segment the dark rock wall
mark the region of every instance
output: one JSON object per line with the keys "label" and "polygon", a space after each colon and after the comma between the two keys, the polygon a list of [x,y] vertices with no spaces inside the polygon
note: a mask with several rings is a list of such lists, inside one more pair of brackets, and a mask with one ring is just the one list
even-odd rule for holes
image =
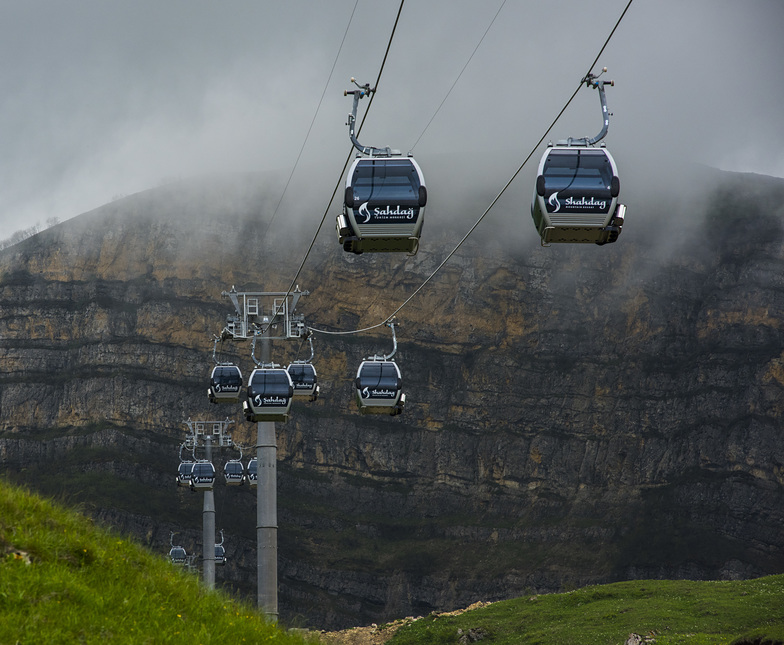
{"label": "dark rock wall", "polygon": [[[724,175],[710,179],[711,196],[684,226],[658,201],[630,205],[625,231],[615,246],[539,248],[526,212],[500,212],[492,228],[477,232],[398,316],[398,360],[403,370],[409,406],[400,418],[361,417],[354,409],[350,383],[362,356],[391,350],[391,337],[385,327],[355,336],[316,336],[316,361],[323,397],[312,405],[296,403],[291,422],[277,425],[281,619],[321,627],[347,626],[518,595],[635,577],[736,578],[784,572],[782,517],[784,443],[779,422],[784,390],[784,259],[781,222],[784,182],[755,176]],[[253,446],[255,428],[232,406],[210,406],[205,396],[214,335],[232,309],[220,290],[286,290],[309,241],[292,223],[269,227],[270,199],[257,177],[165,187],[129,197],[59,225],[0,253],[0,463],[6,476],[73,503],[166,554],[171,530],[188,550],[200,552],[201,497],[173,486],[185,419],[234,419],[234,439]],[[344,255],[328,221],[298,281],[310,293],[298,307],[312,326],[337,331],[378,324],[423,283],[463,234],[434,227],[439,205],[434,197],[420,253],[414,258]],[[217,525],[225,529],[230,564],[217,575],[219,583],[255,598],[255,498],[249,489],[216,489]],[[276,341],[273,358],[284,364],[308,349]],[[221,351],[251,371],[250,349],[226,343]]]}

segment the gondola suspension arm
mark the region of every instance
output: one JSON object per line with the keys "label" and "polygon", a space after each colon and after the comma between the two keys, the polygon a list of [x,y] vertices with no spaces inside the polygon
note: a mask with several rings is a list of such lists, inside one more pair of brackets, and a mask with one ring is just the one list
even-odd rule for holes
{"label": "gondola suspension arm", "polygon": [[213,360],[216,366],[223,366],[234,365],[230,362],[222,362],[218,360],[217,353],[217,348],[218,342],[222,342],[223,338],[214,334],[213,358]]}
{"label": "gondola suspension arm", "polygon": [[315,355],[312,338],[313,334],[312,330],[307,330],[307,337],[310,347],[310,354],[309,358],[302,360],[296,360],[292,362],[295,364],[308,364],[312,363],[313,359],[314,359]]}
{"label": "gondola suspension arm", "polygon": [[364,155],[380,157],[388,157],[401,154],[398,150],[393,150],[389,147],[381,148],[377,148],[369,146],[363,146],[358,140],[355,133],[355,124],[359,100],[365,96],[369,96],[376,91],[375,88],[371,89],[369,84],[359,85],[353,76],[350,81],[357,86],[358,90],[344,90],[344,97],[350,94],[354,95],[352,112],[348,116],[348,121],[349,133],[352,144]]}
{"label": "gondola suspension arm", "polygon": [[597,79],[608,70],[605,66],[599,75],[588,74],[584,77],[582,82],[585,82],[587,87],[592,87],[598,89],[601,106],[603,123],[602,128],[598,134],[592,138],[585,137],[581,138],[568,138],[567,143],[569,145],[591,146],[602,140],[607,134],[609,126],[609,118],[610,114],[608,111],[604,86],[607,84],[614,87],[614,81],[601,81]]}
{"label": "gondola suspension arm", "polygon": [[385,324],[392,330],[393,346],[392,352],[387,355],[375,355],[365,360],[382,361],[388,361],[392,359],[396,352],[397,348],[397,343],[395,331],[394,326],[395,324],[393,320],[388,320]]}

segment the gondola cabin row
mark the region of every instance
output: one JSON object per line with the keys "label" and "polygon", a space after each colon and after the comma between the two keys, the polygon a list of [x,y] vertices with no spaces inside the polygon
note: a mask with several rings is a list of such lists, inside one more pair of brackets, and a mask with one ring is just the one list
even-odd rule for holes
{"label": "gondola cabin row", "polygon": [[286,369],[278,368],[257,368],[252,372],[247,389],[247,400],[243,401],[243,411],[247,420],[253,422],[287,422],[294,392],[294,388],[291,377]]}
{"label": "gondola cabin row", "polygon": [[401,413],[405,405],[405,396],[402,392],[402,379],[400,369],[394,361],[382,360],[365,360],[359,366],[355,380],[355,384],[357,404],[362,414],[388,414],[394,416]]}
{"label": "gondola cabin row", "polygon": [[213,368],[210,378],[210,384],[208,390],[208,398],[211,403],[230,403],[235,404],[239,402],[242,390],[243,381],[241,372],[239,367],[235,365],[218,365]]}
{"label": "gondola cabin row", "polygon": [[[303,398],[311,402],[317,400],[320,391],[315,366],[306,362],[296,362],[289,365],[287,369],[275,368],[259,368],[253,371],[248,381],[247,392],[247,401],[243,401],[243,411],[248,421],[286,421],[289,413],[292,397]],[[211,403],[239,403],[242,392],[242,377],[239,367],[232,365],[220,365],[213,368],[208,389],[208,397]]]}
{"label": "gondola cabin row", "polygon": [[[215,482],[215,468],[211,462],[206,460],[200,460],[195,462],[189,461],[180,464],[176,481],[178,486],[188,486],[193,490],[212,490]],[[245,469],[241,461],[236,459],[227,461],[224,466],[224,477],[226,485],[235,486],[241,485],[245,482],[246,476]],[[249,468],[256,463],[254,457],[249,464]],[[251,472],[247,473],[247,479],[251,480]],[[256,474],[254,469],[253,476],[255,482]]]}
{"label": "gondola cabin row", "polygon": [[615,242],[620,234],[626,211],[625,206],[618,203],[620,184],[616,164],[609,151],[603,147],[596,148],[585,145],[559,145],[548,147],[540,162],[532,201],[531,214],[544,246],[554,243],[594,243],[600,245]]}
{"label": "gondola cabin row", "polygon": [[361,157],[355,160],[348,173],[345,190],[343,214],[338,215],[336,227],[339,242],[345,251],[360,254],[364,252],[405,252],[413,255],[418,251],[427,200],[427,191],[423,174],[414,157]]}

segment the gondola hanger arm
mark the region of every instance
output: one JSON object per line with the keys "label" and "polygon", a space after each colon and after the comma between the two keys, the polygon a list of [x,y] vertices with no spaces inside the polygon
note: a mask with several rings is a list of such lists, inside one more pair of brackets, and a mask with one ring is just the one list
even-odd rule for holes
{"label": "gondola hanger arm", "polygon": [[294,364],[311,364],[315,356],[315,355],[312,337],[313,337],[313,333],[311,329],[308,328],[306,332],[306,337],[309,343],[310,349],[310,355],[308,359],[300,360],[295,360],[291,362]]}
{"label": "gondola hanger arm", "polygon": [[375,88],[371,89],[369,84],[361,85],[352,76],[351,81],[359,88],[355,90],[344,90],[344,96],[353,95],[353,104],[352,111],[348,116],[349,135],[352,143],[357,150],[362,154],[370,156],[387,157],[400,154],[398,150],[393,150],[389,147],[381,148],[377,148],[370,146],[364,146],[358,141],[355,130],[355,126],[359,100],[376,92]]}
{"label": "gondola hanger arm", "polygon": [[387,320],[384,324],[392,329],[393,348],[391,353],[387,355],[373,355],[365,360],[382,361],[390,361],[395,354],[397,350],[397,341],[396,339],[394,318]]}
{"label": "gondola hanger arm", "polygon": [[609,126],[609,115],[605,92],[605,85],[614,86],[614,80],[605,81],[598,78],[608,70],[605,66],[600,74],[596,75],[589,72],[582,80],[588,88],[593,88],[598,89],[601,106],[603,123],[602,128],[598,134],[591,138],[586,137],[580,138],[571,138],[567,139],[567,145],[579,145],[590,146],[594,145],[603,139],[607,134]]}
{"label": "gondola hanger arm", "polygon": [[217,353],[217,349],[218,343],[224,340],[222,336],[214,335],[213,338],[214,341],[212,357],[214,362],[216,366],[228,366],[233,364],[230,362],[222,362],[218,360]]}

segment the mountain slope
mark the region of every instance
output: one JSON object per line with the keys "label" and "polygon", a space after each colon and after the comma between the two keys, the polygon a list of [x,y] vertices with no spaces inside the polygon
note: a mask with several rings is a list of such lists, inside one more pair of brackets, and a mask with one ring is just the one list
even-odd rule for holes
{"label": "mountain slope", "polygon": [[[406,412],[396,419],[359,416],[352,403],[351,380],[362,357],[392,348],[388,331],[314,339],[322,397],[312,405],[296,404],[290,423],[277,425],[281,615],[324,627],[339,627],[467,606],[474,602],[632,578],[740,578],[783,572],[781,403],[783,391],[784,248],[781,222],[784,182],[757,176],[708,173],[689,187],[706,197],[698,203],[663,185],[652,199],[630,190],[628,222],[617,245],[539,247],[525,205],[501,206],[398,317],[398,354],[408,400]],[[172,486],[186,419],[232,418],[234,439],[253,446],[256,431],[235,408],[210,406],[205,395],[214,335],[232,311],[221,290],[286,290],[308,243],[300,221],[315,222],[321,214],[295,213],[268,227],[273,207],[262,178],[246,176],[171,185],[126,198],[59,225],[0,253],[0,461],[9,476],[86,508],[160,551],[168,550],[169,531],[179,531],[192,546],[200,542],[201,498]],[[298,282],[306,291],[298,310],[317,329],[349,330],[380,323],[428,277],[463,234],[475,210],[440,201],[434,185],[421,250],[415,258],[343,254],[329,229],[322,232]],[[230,563],[217,582],[250,594],[255,590],[255,497],[246,489],[216,488],[217,526],[225,529]],[[298,354],[298,344],[275,342],[272,358],[283,365]],[[250,348],[224,343],[224,357],[235,357],[248,375]]]}
{"label": "mountain slope", "polygon": [[301,638],[282,632],[246,605],[219,593],[205,591],[195,576],[179,570],[162,557],[155,557],[144,549],[112,532],[91,525],[87,519],[0,481],[0,630],[3,642],[90,643],[178,643],[196,638],[198,642],[303,643]]}

